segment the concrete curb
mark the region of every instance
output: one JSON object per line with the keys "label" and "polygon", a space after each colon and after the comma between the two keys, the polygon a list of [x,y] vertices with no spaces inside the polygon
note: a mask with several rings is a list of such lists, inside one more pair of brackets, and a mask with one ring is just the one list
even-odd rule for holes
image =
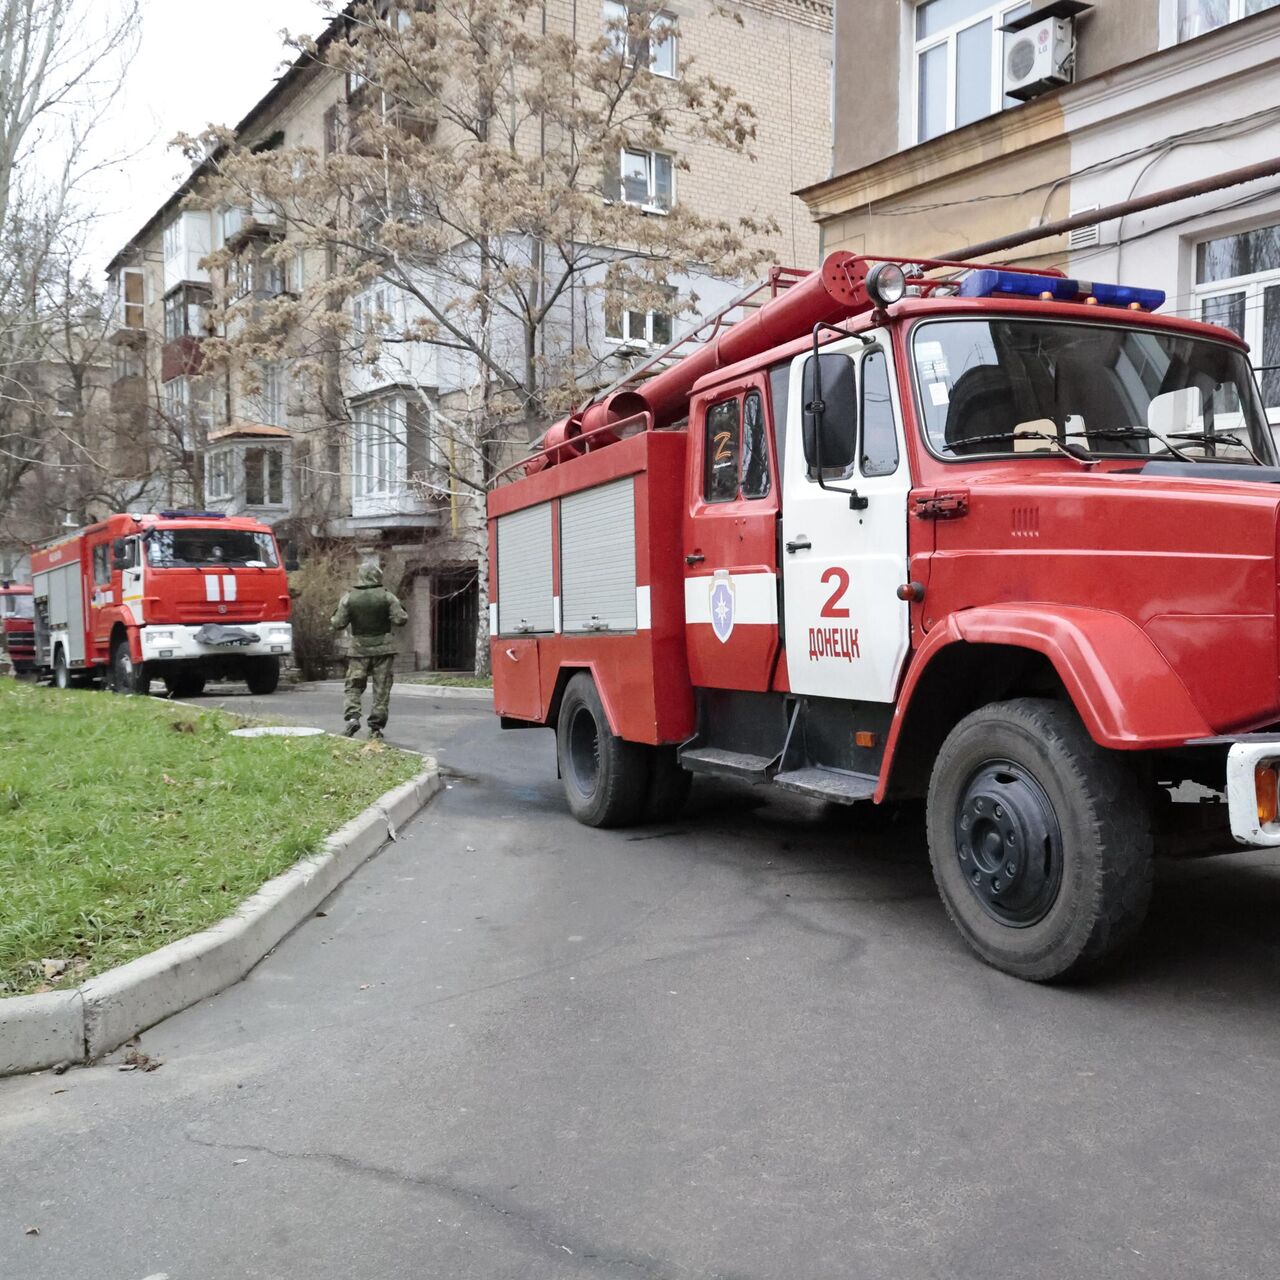
{"label": "concrete curb", "polygon": [[97,1059],[158,1022],[242,979],[257,963],[320,905],[341,883],[390,840],[396,839],[399,828],[442,789],[437,761],[426,756],[422,773],[386,794],[328,838],[323,849],[266,883],[231,915],[210,928],[90,979],[74,990],[0,1000],[0,1076],[37,1070],[63,1062],[88,1062]]}
{"label": "concrete curb", "polygon": [[[462,686],[447,686],[415,683],[405,680],[396,680],[393,690],[393,696],[401,695],[493,702],[493,688],[474,688]],[[299,684],[290,688],[303,693],[309,689],[326,689],[341,690],[344,686],[343,682],[326,680]]]}

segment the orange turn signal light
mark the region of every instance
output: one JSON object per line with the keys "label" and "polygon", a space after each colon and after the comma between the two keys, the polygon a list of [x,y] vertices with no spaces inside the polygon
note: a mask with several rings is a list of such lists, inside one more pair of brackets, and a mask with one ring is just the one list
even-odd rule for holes
{"label": "orange turn signal light", "polygon": [[1258,822],[1263,827],[1276,821],[1278,810],[1278,790],[1280,790],[1280,775],[1275,764],[1262,764],[1255,768],[1255,788]]}
{"label": "orange turn signal light", "polygon": [[877,741],[877,736],[874,732],[868,731],[855,731],[855,743],[858,748],[875,748]]}

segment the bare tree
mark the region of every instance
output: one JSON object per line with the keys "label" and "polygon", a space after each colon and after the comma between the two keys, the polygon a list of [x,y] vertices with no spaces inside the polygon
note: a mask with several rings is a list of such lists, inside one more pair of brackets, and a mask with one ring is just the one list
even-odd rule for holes
{"label": "bare tree", "polygon": [[[83,424],[86,405],[73,409],[93,361],[100,359],[103,328],[102,301],[81,274],[78,264],[90,215],[80,202],[84,183],[103,161],[92,158],[89,142],[103,111],[118,91],[137,33],[137,0],[0,0],[0,517],[11,521],[24,482],[33,471],[47,466],[57,477],[89,460],[84,442],[74,446],[66,437],[68,415]],[[51,365],[59,369],[63,406],[50,402]],[[67,325],[87,327],[72,334]]]}
{"label": "bare tree", "polygon": [[[225,338],[207,344],[206,359],[247,365],[290,355],[296,377],[311,376],[317,401],[340,429],[353,416],[345,398],[369,385],[368,369],[406,390],[408,411],[390,429],[417,466],[412,482],[448,508],[451,527],[481,565],[481,619],[485,617],[484,497],[501,465],[548,421],[609,378],[600,366],[599,310],[670,316],[698,305],[691,287],[678,294],[671,284],[708,273],[731,280],[758,266],[761,223],[700,216],[673,197],[682,146],[705,141],[738,153],[749,149],[756,128],[751,109],[731,88],[686,62],[678,77],[651,74],[651,54],[672,34],[658,0],[637,0],[601,35],[585,40],[548,27],[542,0],[437,0],[433,3],[355,4],[338,14],[340,38],[296,41],[300,53],[347,83],[344,106],[330,114],[327,147],[265,150],[217,129],[185,140],[191,159],[205,163],[207,179],[193,200],[204,207],[261,210],[289,229],[287,237],[252,249],[259,261],[282,270],[300,251],[325,268],[271,304],[229,300],[219,318]],[[243,250],[229,246],[210,260],[216,272],[244,272]],[[477,636],[477,669],[487,666],[487,626]]]}

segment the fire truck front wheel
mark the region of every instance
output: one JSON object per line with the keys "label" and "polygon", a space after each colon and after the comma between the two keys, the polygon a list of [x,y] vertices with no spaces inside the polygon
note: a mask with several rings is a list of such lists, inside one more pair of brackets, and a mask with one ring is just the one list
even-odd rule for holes
{"label": "fire truck front wheel", "polygon": [[618,827],[634,824],[642,817],[650,781],[650,761],[645,747],[621,739],[612,733],[592,677],[585,672],[575,675],[568,683],[561,704],[557,725],[558,761],[570,809],[577,821],[593,827]]}
{"label": "fire truck front wheel", "polygon": [[128,641],[122,638],[116,644],[112,652],[111,669],[111,688],[113,692],[121,694],[145,694],[149,692],[150,682],[145,663],[137,663],[133,661]]}
{"label": "fire truck front wheel", "polygon": [[927,827],[933,874],[951,919],[971,947],[988,963],[1015,976],[1039,982],[1081,976],[1104,966],[1135,936],[1146,914],[1151,892],[1153,843],[1150,815],[1139,780],[1124,760],[1094,743],[1071,707],[1055,701],[1027,698],[985,706],[959,722],[946,739],[935,763],[928,796]]}

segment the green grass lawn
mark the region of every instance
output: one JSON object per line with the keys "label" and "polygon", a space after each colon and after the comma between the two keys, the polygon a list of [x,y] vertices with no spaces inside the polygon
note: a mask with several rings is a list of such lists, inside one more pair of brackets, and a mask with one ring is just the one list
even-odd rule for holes
{"label": "green grass lawn", "polygon": [[[421,758],[376,744],[354,744],[333,737],[240,739],[227,736],[243,720],[146,698],[123,698],[92,691],[55,691],[0,679],[0,987],[0,997],[65,987],[201,929],[229,914],[260,885],[321,845],[324,838],[386,791],[420,772]],[[44,961],[67,966],[62,974],[49,978]]]}

